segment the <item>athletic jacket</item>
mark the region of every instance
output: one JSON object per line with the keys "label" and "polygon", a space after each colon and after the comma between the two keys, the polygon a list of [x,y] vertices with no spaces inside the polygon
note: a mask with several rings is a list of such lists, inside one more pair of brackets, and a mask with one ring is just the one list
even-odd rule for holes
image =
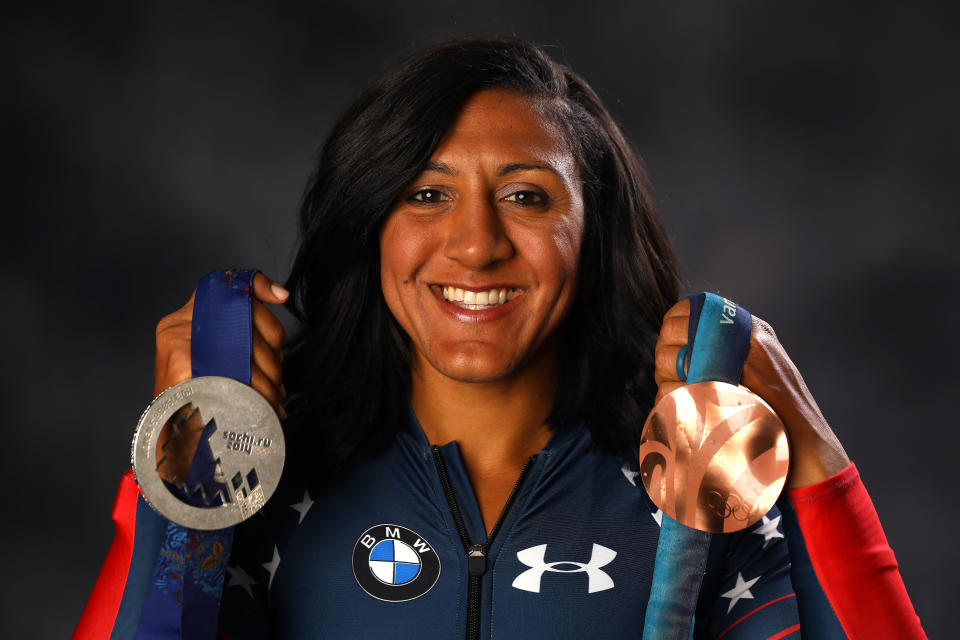
{"label": "athletic jacket", "polygon": [[[385,453],[344,473],[318,497],[294,485],[281,486],[264,511],[231,532],[192,532],[164,521],[144,504],[127,476],[115,507],[118,535],[74,637],[123,638],[212,637],[219,602],[218,638],[351,638],[362,637],[603,638],[642,637],[662,517],[636,482],[636,470],[595,449],[588,430],[578,423],[556,431],[547,446],[528,462],[495,528],[488,538],[456,444],[431,448],[414,418]],[[866,494],[853,466],[824,483],[795,492],[758,523],[740,534],[714,536],[695,613],[695,638],[800,638],[801,623],[810,638],[845,637],[837,618],[850,637],[924,637]]]}

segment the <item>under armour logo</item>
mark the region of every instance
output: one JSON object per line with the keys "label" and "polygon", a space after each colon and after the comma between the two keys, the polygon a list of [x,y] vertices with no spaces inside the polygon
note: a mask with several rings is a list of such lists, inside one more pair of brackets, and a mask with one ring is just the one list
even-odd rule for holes
{"label": "under armour logo", "polygon": [[534,546],[517,552],[517,556],[521,563],[531,568],[518,575],[511,585],[518,589],[536,593],[540,592],[541,578],[545,572],[571,573],[584,572],[588,573],[588,594],[614,588],[614,583],[608,574],[600,569],[613,561],[618,553],[594,542],[592,549],[590,560],[586,563],[567,561],[545,563],[546,544]]}

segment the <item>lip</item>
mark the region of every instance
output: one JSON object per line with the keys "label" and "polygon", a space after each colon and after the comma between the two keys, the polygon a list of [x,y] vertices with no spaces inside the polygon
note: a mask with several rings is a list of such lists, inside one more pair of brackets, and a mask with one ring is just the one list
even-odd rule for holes
{"label": "lip", "polygon": [[[525,289],[513,285],[503,284],[465,285],[461,283],[445,282],[432,284],[428,287],[444,313],[460,322],[469,323],[475,323],[490,322],[498,319],[511,312],[516,305],[525,295]],[[453,304],[443,298],[442,290],[443,286],[451,286],[467,290],[478,291],[485,291],[504,288],[515,292],[513,298],[498,306],[488,309],[476,310],[466,309]]]}

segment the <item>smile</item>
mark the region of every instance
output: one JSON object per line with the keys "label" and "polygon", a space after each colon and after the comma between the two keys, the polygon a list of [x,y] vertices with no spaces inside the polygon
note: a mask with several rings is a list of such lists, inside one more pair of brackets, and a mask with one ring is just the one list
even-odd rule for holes
{"label": "smile", "polygon": [[467,290],[451,286],[442,286],[442,293],[443,299],[463,309],[476,310],[491,309],[502,305],[513,298],[515,294],[515,289],[499,288],[481,291]]}

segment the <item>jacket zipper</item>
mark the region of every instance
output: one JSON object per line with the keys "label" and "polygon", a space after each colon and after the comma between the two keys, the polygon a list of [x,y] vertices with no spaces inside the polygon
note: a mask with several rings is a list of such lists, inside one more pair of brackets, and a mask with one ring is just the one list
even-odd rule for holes
{"label": "jacket zipper", "polygon": [[485,544],[472,544],[469,539],[461,513],[456,502],[452,487],[438,446],[433,445],[431,449],[447,502],[468,558],[468,571],[469,577],[467,615],[467,632],[466,636],[468,640],[478,640],[480,636],[480,602],[482,577],[487,567],[487,553],[505,518],[517,496],[524,479],[536,458],[536,454],[527,459],[504,507],[490,533]]}

